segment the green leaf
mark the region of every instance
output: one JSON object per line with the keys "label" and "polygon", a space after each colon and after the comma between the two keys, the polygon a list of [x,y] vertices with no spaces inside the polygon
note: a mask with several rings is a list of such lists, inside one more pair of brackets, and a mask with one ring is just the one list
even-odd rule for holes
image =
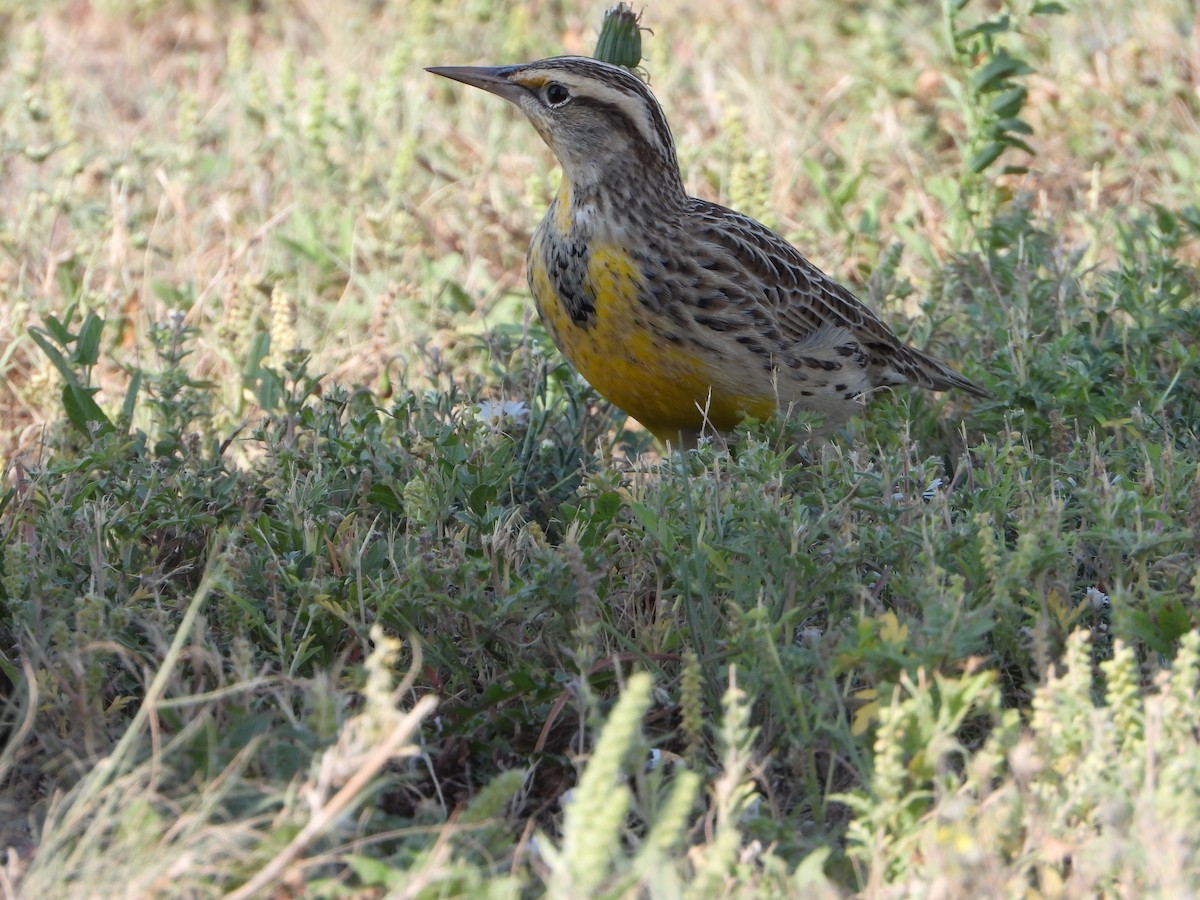
{"label": "green leaf", "polygon": [[636,518],[649,533],[656,534],[659,530],[659,518],[657,512],[649,505],[644,503],[636,502],[632,505],[632,510]]}
{"label": "green leaf", "polygon": [[1172,654],[1176,642],[1192,628],[1191,616],[1186,607],[1175,598],[1155,603],[1152,609],[1135,609],[1129,617],[1129,630],[1132,636],[1143,641],[1155,652],[1166,657]]}
{"label": "green leaf", "polygon": [[1068,11],[1067,7],[1062,3],[1055,0],[1046,0],[1046,2],[1041,2],[1035,3],[1031,10],[1031,15],[1065,15]]}
{"label": "green leaf", "polygon": [[77,382],[76,376],[66,360],[55,346],[47,339],[45,330],[32,326],[29,330],[29,335],[48,357],[54,367],[68,383]]}
{"label": "green leaf", "polygon": [[1004,14],[997,19],[988,20],[958,33],[959,40],[975,36],[1001,34],[1009,32],[1012,28],[1011,18],[1008,14]]}
{"label": "green leaf", "polygon": [[448,305],[451,311],[461,314],[469,314],[474,311],[475,302],[472,294],[456,281],[446,281],[443,296],[447,297],[449,301]]}
{"label": "green leaf", "polygon": [[477,486],[470,491],[468,497],[468,507],[477,515],[483,515],[486,511],[488,504],[494,502],[498,494],[497,484],[486,482]]}
{"label": "green leaf", "polygon": [[262,364],[269,354],[271,342],[269,332],[257,332],[251,341],[245,366],[243,370],[243,385],[251,391],[260,407],[265,410],[270,411],[280,408],[285,391],[283,381],[280,374]]}
{"label": "green leaf", "polygon": [[70,421],[81,433],[90,438],[116,431],[115,426],[94,400],[93,395],[99,388],[85,388],[77,383],[67,383],[62,390],[62,397],[64,409]]}
{"label": "green leaf", "polygon": [[266,331],[260,331],[254,335],[249,346],[247,360],[244,370],[245,377],[250,378],[259,371],[262,361],[270,354],[270,333]]}
{"label": "green leaf", "polygon": [[85,318],[76,339],[75,351],[73,357],[76,363],[85,366],[93,366],[99,361],[100,341],[104,323],[94,312],[89,312]]}
{"label": "green leaf", "polygon": [[973,89],[981,93],[987,93],[1008,88],[1007,79],[1033,73],[1034,69],[1022,60],[1014,58],[1006,51],[1000,51],[981,69],[975,73],[971,80]]}
{"label": "green leaf", "polygon": [[526,693],[535,691],[538,687],[537,683],[527,670],[516,670],[511,673],[510,678],[513,685],[517,691]]}
{"label": "green leaf", "polygon": [[[71,344],[76,337],[70,333],[65,324],[52,315],[46,315],[43,320],[46,330],[61,346],[65,348]],[[69,315],[64,317],[69,323]]]}
{"label": "green leaf", "polygon": [[1034,148],[1026,142],[1010,134],[1006,134],[1001,139],[1004,144],[1019,149],[1032,156],[1036,155]]}
{"label": "green leaf", "polygon": [[984,147],[972,157],[968,164],[968,170],[973,174],[977,174],[985,170],[996,161],[1006,148],[1005,144],[997,141],[993,141]]}
{"label": "green leaf", "polygon": [[999,94],[991,100],[990,111],[996,116],[1003,119],[1015,117],[1026,101],[1028,92],[1024,86],[1018,85]]}
{"label": "green leaf", "polygon": [[123,401],[120,421],[126,425],[131,424],[136,406],[136,402],[143,376],[143,369],[135,368],[133,373]]}
{"label": "green leaf", "polygon": [[1033,135],[1033,128],[1021,118],[1009,117],[996,122],[994,127],[1003,132],[1010,133],[1017,133],[1029,135]]}
{"label": "green leaf", "polygon": [[614,491],[605,491],[596,498],[595,505],[595,517],[606,524],[611,522],[619,512],[623,502],[620,494]]}
{"label": "green leaf", "polygon": [[366,496],[367,502],[391,512],[398,513],[403,512],[403,505],[399,496],[390,485],[377,483],[373,483]]}
{"label": "green leaf", "polygon": [[864,172],[860,171],[859,173],[851,177],[842,180],[832,192],[832,198],[836,204],[840,207],[847,205],[857,196]]}

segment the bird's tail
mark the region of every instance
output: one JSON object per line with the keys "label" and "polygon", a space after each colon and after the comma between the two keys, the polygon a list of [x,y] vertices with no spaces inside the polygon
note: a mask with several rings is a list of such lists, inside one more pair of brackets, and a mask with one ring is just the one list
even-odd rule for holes
{"label": "bird's tail", "polygon": [[938,359],[911,346],[905,348],[904,356],[896,362],[896,367],[909,383],[940,391],[956,389],[980,399],[991,399],[995,396],[989,391],[976,384]]}

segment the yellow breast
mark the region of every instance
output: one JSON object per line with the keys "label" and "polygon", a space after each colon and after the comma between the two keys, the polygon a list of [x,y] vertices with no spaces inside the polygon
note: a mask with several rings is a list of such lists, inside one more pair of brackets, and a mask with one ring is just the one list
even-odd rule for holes
{"label": "yellow breast", "polygon": [[[722,362],[688,341],[678,327],[640,302],[642,274],[635,260],[614,244],[592,243],[581,288],[594,307],[594,315],[581,322],[574,320],[562,301],[547,264],[547,255],[536,243],[530,258],[530,284],[542,319],[558,347],[579,372],[602,396],[632,416],[658,437],[678,443],[681,431],[697,432],[707,423],[722,431],[731,428],[748,415],[763,419],[776,409],[774,396],[744,396],[724,390],[721,381]],[[679,340],[673,341],[667,335],[674,333]]]}

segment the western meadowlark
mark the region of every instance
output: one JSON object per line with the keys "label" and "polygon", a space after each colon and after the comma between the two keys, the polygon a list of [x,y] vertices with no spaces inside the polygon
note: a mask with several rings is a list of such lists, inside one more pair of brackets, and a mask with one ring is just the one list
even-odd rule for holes
{"label": "western meadowlark", "polygon": [[909,383],[937,390],[958,388],[980,398],[989,394],[935,358],[905,344],[853,294],[805,259],[793,246],[759,222],[717,204],[690,197],[684,188],[671,132],[659,103],[641,80],[624,69],[589,58],[559,57],[505,67],[436,67],[427,71],[497,94],[519,107],[554,153],[562,167],[561,187],[531,241],[527,277],[542,321],[564,355],[600,394],[637,420],[662,440],[691,445],[705,425],[727,431],[748,415],[762,419],[777,411],[810,410],[823,415],[827,427],[846,421],[874,388]]}

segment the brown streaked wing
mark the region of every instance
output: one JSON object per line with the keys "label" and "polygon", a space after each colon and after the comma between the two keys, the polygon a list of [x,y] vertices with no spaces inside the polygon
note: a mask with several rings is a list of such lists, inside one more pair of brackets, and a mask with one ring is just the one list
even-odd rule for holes
{"label": "brown streaked wing", "polygon": [[[899,350],[903,346],[894,333],[867,307],[850,292],[811,263],[791,244],[757,221],[720,205],[693,198],[690,213],[699,220],[698,234],[705,240],[723,247],[745,267],[749,280],[765,286],[760,298],[770,309],[785,338],[801,344],[822,328],[845,328],[864,345],[872,356]],[[758,299],[743,285],[743,293],[749,300]]]}

